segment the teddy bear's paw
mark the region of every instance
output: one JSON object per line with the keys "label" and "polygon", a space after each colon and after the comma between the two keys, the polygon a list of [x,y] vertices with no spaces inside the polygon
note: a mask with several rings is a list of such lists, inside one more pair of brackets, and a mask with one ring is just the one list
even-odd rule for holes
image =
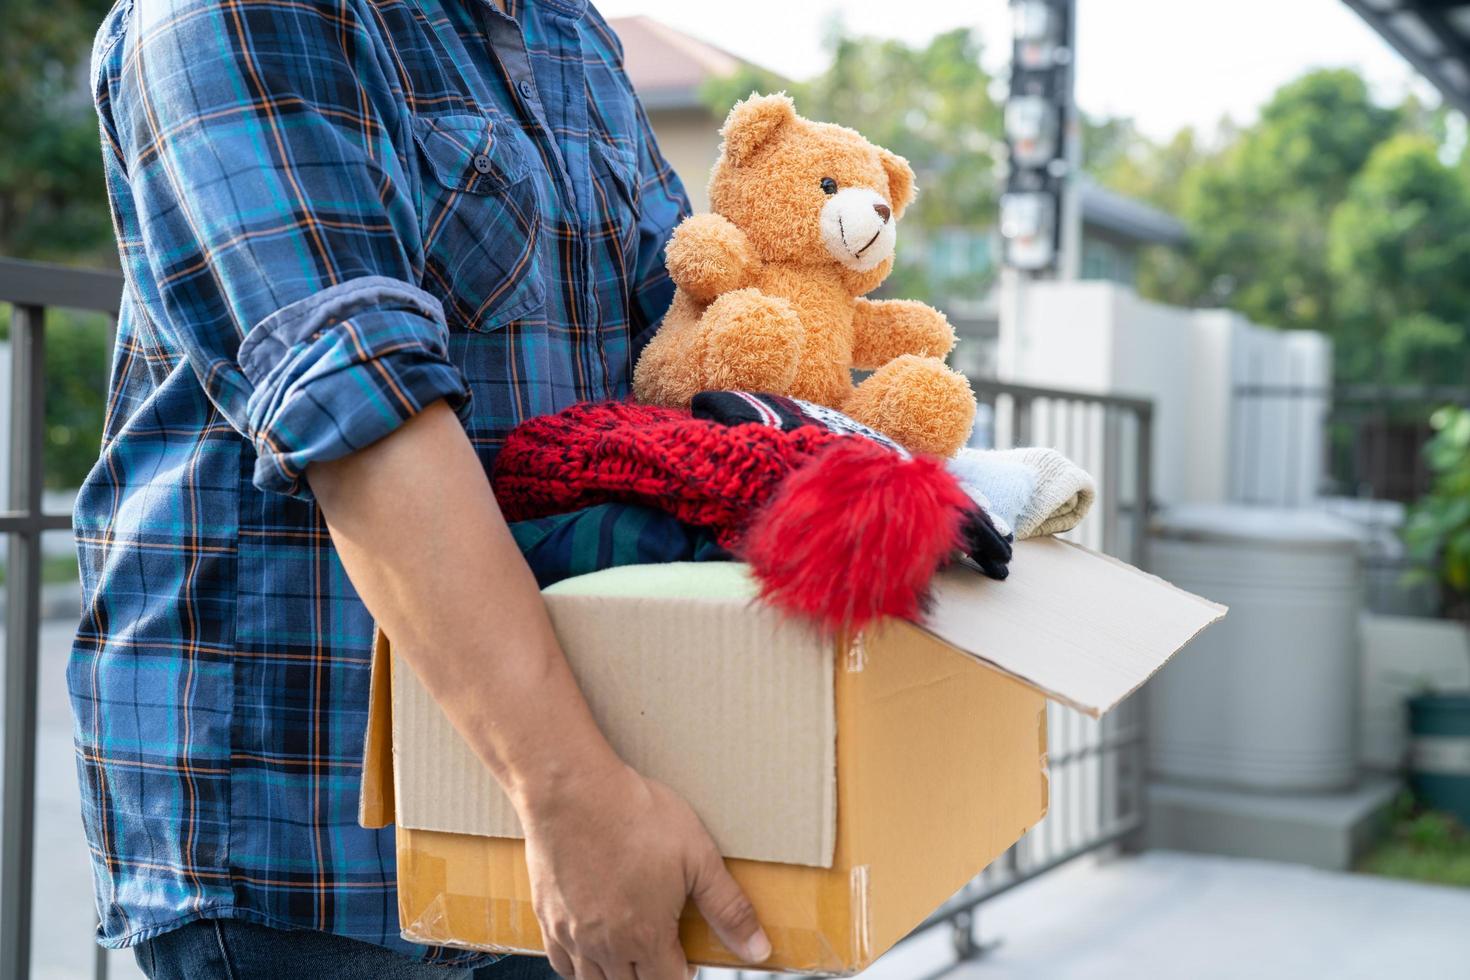
{"label": "teddy bear's paw", "polygon": [[720,215],[707,213],[688,216],[676,228],[666,248],[666,263],[670,276],[679,288],[700,302],[709,302],[723,293],[741,288],[749,282],[748,271],[756,261],[747,237],[738,227]]}
{"label": "teddy bear's paw", "polygon": [[937,358],[905,355],[884,364],[855,389],[842,408],[846,414],[894,439],[912,451],[944,457],[950,457],[966,444],[974,421],[975,399],[968,381]]}
{"label": "teddy bear's paw", "polygon": [[698,343],[705,389],[741,390],[782,393],[795,382],[803,336],[801,321],[786,299],[767,296],[752,287],[721,294],[705,311],[699,324],[700,336]]}

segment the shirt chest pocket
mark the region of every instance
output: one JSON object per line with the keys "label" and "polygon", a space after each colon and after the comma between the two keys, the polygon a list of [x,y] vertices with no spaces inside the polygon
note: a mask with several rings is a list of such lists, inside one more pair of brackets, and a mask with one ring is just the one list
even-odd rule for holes
{"label": "shirt chest pocket", "polygon": [[596,203],[602,214],[601,228],[616,239],[616,245],[631,263],[635,258],[638,241],[639,189],[635,159],[630,151],[625,151],[609,143],[593,140],[591,154]]}
{"label": "shirt chest pocket", "polygon": [[423,166],[421,219],[425,260],[424,287],[443,301],[450,329],[486,332],[540,311],[546,301],[538,253],[542,217],[528,158],[509,119],[495,114],[419,115],[413,119],[414,136]]}

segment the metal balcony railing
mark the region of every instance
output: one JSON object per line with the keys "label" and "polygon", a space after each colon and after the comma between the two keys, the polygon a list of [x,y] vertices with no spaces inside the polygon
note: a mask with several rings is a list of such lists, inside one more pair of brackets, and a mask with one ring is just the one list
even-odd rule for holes
{"label": "metal balcony railing", "polygon": [[[1056,703],[1048,704],[1049,812],[1040,824],[915,930],[913,936],[933,928],[949,927],[956,961],[978,958],[984,951],[978,913],[984,902],[1077,858],[1117,846],[1138,843],[1145,816],[1144,710],[1140,691],[1099,721]],[[972,383],[990,422],[989,444],[997,449],[1039,444],[1057,449],[1094,475],[1098,484],[1097,504],[1087,518],[1067,538],[1141,567],[1147,567],[1148,489],[1152,484],[1153,403],[1138,397],[1101,395],[976,379]]]}
{"label": "metal balcony railing", "polygon": [[[43,504],[44,469],[45,321],[48,307],[81,310],[117,316],[123,284],[119,275],[0,259],[0,301],[11,305],[10,340],[8,498],[0,515],[0,533],[9,538],[5,593],[3,783],[0,787],[0,980],[26,980],[30,977],[35,824],[37,716],[43,533],[71,529],[71,514],[46,513]],[[105,951],[98,947],[94,960],[94,975],[100,980],[106,976]]]}
{"label": "metal balcony railing", "polygon": [[[1334,385],[1253,383],[1234,386],[1232,414],[1239,441],[1252,451],[1238,453],[1231,493],[1236,502],[1274,506],[1301,506],[1305,503],[1355,524],[1363,536],[1364,609],[1379,615],[1454,618],[1456,599],[1432,575],[1418,580],[1408,575],[1421,567],[1410,557],[1402,537],[1408,508],[1429,493],[1435,480],[1425,449],[1435,431],[1430,421],[1439,408],[1470,408],[1470,385],[1338,383]],[[1303,460],[1299,438],[1270,438],[1274,430],[1292,434],[1309,427],[1323,434],[1313,459]]]}
{"label": "metal balcony railing", "polygon": [[[0,518],[0,533],[9,539],[5,634],[3,811],[0,815],[0,980],[29,980],[31,967],[32,893],[35,826],[37,704],[43,533],[70,529],[70,514],[45,512],[42,502],[46,310],[75,309],[116,316],[123,283],[119,276],[0,259],[0,302],[11,305],[11,343],[9,498]],[[1143,715],[1136,695],[1100,722],[1058,706],[1049,706],[1051,809],[1044,822],[915,931],[949,926],[957,959],[973,958],[982,949],[977,936],[978,907],[986,900],[1077,857],[1119,844],[1138,832],[1143,823]],[[1098,479],[1098,501],[1091,515],[1067,537],[1138,565],[1145,565],[1153,415],[1153,404],[1145,399],[1089,394],[974,379],[982,406],[980,436],[988,446],[1046,445],[1058,448]],[[108,960],[99,946],[94,958],[94,978],[105,979]],[[77,848],[85,846],[78,825]]]}

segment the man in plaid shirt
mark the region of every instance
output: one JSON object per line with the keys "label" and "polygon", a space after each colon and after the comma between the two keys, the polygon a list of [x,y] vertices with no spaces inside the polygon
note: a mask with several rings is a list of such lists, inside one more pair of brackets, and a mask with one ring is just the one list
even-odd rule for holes
{"label": "man in plaid shirt", "polygon": [[534,581],[500,515],[485,474],[510,427],[580,400],[624,395],[633,358],[672,298],[661,250],[688,202],[659,151],[622,68],[620,43],[585,0],[118,0],[96,38],[92,77],[125,284],[101,455],[75,506],[86,606],[69,667],[84,821],[94,860],[101,943],[132,947],[149,977],[510,978],[549,976],[546,961],[416,947],[398,938],[392,836],[355,823],[373,620],[379,621],[516,803],[527,831],[535,903],[555,971],[584,980],[684,980],[676,918],[690,896],[731,948],[757,962],[770,946],[698,819],[680,798],[623,765],[597,730],[556,642]]}

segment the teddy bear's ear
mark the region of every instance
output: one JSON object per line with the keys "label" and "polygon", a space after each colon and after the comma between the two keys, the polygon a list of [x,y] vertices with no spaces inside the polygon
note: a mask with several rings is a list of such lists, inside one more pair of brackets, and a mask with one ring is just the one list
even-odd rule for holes
{"label": "teddy bear's ear", "polygon": [[755,153],[783,127],[796,119],[794,104],[787,94],[760,95],[753,92],[750,97],[736,104],[731,110],[721,131],[724,140],[723,152],[736,167],[749,161]]}
{"label": "teddy bear's ear", "polygon": [[879,152],[882,166],[888,179],[889,189],[889,201],[896,218],[901,217],[903,212],[916,196],[915,175],[910,165],[904,158],[880,147]]}

